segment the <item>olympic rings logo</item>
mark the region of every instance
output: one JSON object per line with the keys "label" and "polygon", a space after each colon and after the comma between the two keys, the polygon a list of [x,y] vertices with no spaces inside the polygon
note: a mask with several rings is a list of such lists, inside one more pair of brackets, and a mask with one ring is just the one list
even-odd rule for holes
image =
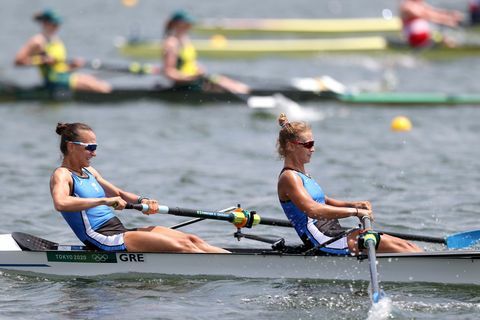
{"label": "olympic rings logo", "polygon": [[106,254],[93,254],[92,257],[95,262],[100,262],[98,263],[105,262],[109,259],[109,256]]}

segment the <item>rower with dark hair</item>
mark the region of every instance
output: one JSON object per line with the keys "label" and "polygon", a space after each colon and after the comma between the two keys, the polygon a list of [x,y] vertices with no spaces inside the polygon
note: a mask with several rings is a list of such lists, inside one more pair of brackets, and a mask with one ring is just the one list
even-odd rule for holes
{"label": "rower with dark hair", "polygon": [[[373,211],[369,201],[344,201],[325,196],[323,190],[311,176],[306,172],[305,164],[309,163],[315,150],[312,130],[306,122],[289,122],[286,115],[282,113],[279,117],[278,122],[281,127],[277,141],[278,153],[284,160],[284,166],[279,176],[277,188],[278,195],[282,208],[303,242],[309,248],[315,248],[328,254],[342,255],[355,254],[359,253],[357,242],[363,230],[355,229],[346,232],[341,226],[338,219],[353,217],[359,218],[366,217],[373,219]],[[417,245],[387,234],[382,234],[379,243],[378,252],[418,252],[422,251]]]}
{"label": "rower with dark hair", "polygon": [[224,249],[212,246],[196,236],[160,226],[153,226],[127,229],[115,215],[111,207],[119,211],[126,207],[127,202],[147,204],[149,208],[145,214],[155,214],[158,209],[158,202],[120,189],[105,179],[90,164],[92,158],[96,156],[97,145],[96,136],[92,129],[87,125],[82,123],[59,123],[55,131],[61,136],[60,143],[60,149],[63,155],[62,165],[53,172],[50,182],[51,193],[55,209],[60,212],[79,239],[86,245],[94,249],[106,251],[159,252],[226,253]]}
{"label": "rower with dark hair", "polygon": [[16,66],[38,66],[46,88],[53,91],[60,89],[68,90],[91,91],[106,93],[111,92],[111,87],[107,82],[100,80],[89,74],[71,73],[76,69],[83,66],[85,62],[80,59],[67,60],[67,50],[57,33],[63,19],[55,12],[51,10],[46,10],[34,15],[34,20],[40,24],[42,31],[28,40],[17,53],[15,59]]}
{"label": "rower with dark hair", "polygon": [[173,82],[174,87],[178,90],[208,91],[219,92],[227,91],[237,94],[248,94],[250,90],[248,86],[239,82],[222,75],[213,75],[207,76],[204,68],[198,64],[196,50],[189,38],[188,33],[195,21],[191,15],[184,11],[175,11],[166,23],[163,44],[163,72],[166,77]]}

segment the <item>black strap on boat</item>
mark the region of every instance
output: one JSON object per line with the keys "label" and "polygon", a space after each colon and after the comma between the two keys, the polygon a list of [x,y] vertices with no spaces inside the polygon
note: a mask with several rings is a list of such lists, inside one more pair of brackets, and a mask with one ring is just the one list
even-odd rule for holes
{"label": "black strap on boat", "polygon": [[347,235],[355,230],[357,230],[357,228],[351,228],[328,240],[316,246],[314,246],[306,251],[305,252],[304,254],[307,255],[318,255],[319,252],[321,252],[320,249],[340,239],[346,235]]}
{"label": "black strap on boat", "polygon": [[299,254],[304,252],[306,248],[304,244],[293,246],[285,244],[285,238],[273,239],[267,238],[255,235],[247,234],[241,232],[241,230],[236,231],[233,236],[240,241],[241,238],[245,238],[247,239],[254,240],[271,244],[272,250],[277,252],[284,253]]}
{"label": "black strap on boat", "polygon": [[45,239],[40,238],[32,235],[20,232],[13,232],[12,237],[17,243],[22,250],[29,251],[40,251],[57,250],[58,244]]}

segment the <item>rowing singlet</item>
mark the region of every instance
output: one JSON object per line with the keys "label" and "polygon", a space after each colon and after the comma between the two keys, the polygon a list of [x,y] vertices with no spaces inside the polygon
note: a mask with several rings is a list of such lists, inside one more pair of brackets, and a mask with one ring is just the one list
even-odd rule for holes
{"label": "rowing singlet", "polygon": [[71,88],[72,86],[73,77],[69,71],[69,67],[66,61],[67,59],[67,52],[65,47],[62,41],[58,38],[54,38],[50,39],[46,39],[46,44],[44,50],[46,55],[53,58],[57,62],[52,65],[41,65],[39,68],[44,81],[46,87],[52,89],[61,87],[67,89]]}
{"label": "rowing singlet", "polygon": [[414,48],[418,48],[427,46],[431,44],[432,33],[431,28],[429,22],[423,19],[417,18],[411,19],[403,19],[403,29],[404,35],[408,41],[409,45]]}
{"label": "rowing singlet", "polygon": [[180,48],[178,55],[176,67],[181,73],[187,76],[198,74],[197,55],[196,50],[192,43],[186,41]]}
{"label": "rowing singlet", "polygon": [[[337,219],[313,219],[309,217],[303,212],[291,201],[280,202],[285,214],[294,227],[297,233],[304,243],[309,247],[318,246],[343,232]],[[302,179],[303,185],[313,200],[319,203],[325,204],[325,195],[322,189],[314,179],[300,172],[296,171],[294,172]],[[330,254],[334,254],[345,255],[349,253],[346,237],[345,236],[320,249],[320,250]]]}
{"label": "rowing singlet", "polygon": [[[111,236],[106,236],[95,231],[115,217],[111,209],[105,205],[100,205],[83,211],[73,212],[61,212],[64,218],[79,239],[87,245],[93,245],[100,249],[112,251],[122,251],[126,249],[124,244],[123,233],[118,234]],[[104,198],[105,194],[104,190],[93,175],[86,168],[81,169],[88,177],[81,177],[71,172],[73,182],[72,195],[81,198]]]}

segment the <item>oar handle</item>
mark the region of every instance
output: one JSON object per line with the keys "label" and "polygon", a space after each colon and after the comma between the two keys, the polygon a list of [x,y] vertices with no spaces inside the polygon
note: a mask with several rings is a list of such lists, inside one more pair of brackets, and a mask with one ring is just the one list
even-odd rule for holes
{"label": "oar handle", "polygon": [[127,206],[126,204],[125,209],[132,209],[144,212],[147,212],[149,210],[149,206],[146,204],[139,204],[127,203]]}

